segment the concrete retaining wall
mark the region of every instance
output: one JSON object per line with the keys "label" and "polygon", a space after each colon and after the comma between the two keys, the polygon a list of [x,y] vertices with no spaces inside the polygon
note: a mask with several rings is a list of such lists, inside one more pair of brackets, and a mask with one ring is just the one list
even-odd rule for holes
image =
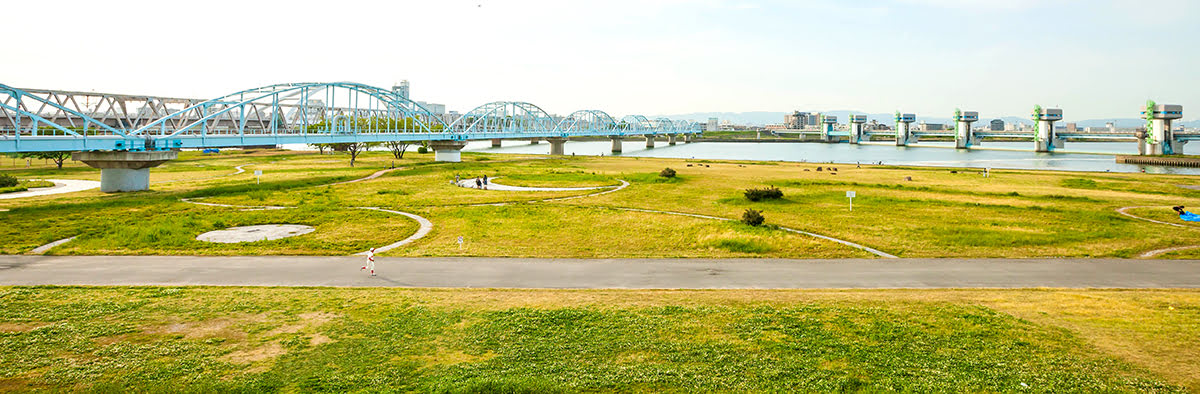
{"label": "concrete retaining wall", "polygon": [[1188,167],[1200,167],[1200,158],[1172,157],[1148,156],[1124,155],[1118,155],[1116,158],[1116,163],[1123,164],[1133,164],[1152,165],[1165,166]]}

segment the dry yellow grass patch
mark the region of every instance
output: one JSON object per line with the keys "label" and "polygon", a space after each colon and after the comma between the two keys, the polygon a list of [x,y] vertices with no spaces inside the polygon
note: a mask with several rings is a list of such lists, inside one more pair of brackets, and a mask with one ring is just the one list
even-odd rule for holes
{"label": "dry yellow grass patch", "polygon": [[238,350],[221,357],[220,360],[238,364],[248,364],[262,361],[271,360],[288,352],[279,344],[274,342],[270,342],[264,345],[247,349]]}
{"label": "dry yellow grass patch", "polygon": [[441,348],[430,354],[420,356],[412,357],[413,360],[420,361],[428,365],[452,365],[466,363],[474,363],[486,361],[494,358],[497,354],[490,352],[476,355],[474,354],[469,354],[457,349],[452,350]]}
{"label": "dry yellow grass patch", "polygon": [[245,331],[234,326],[256,319],[241,317],[238,318],[221,318],[192,322],[181,322],[147,328],[143,332],[151,334],[181,335],[187,339],[224,338],[234,340],[244,340],[247,335]]}
{"label": "dry yellow grass patch", "polygon": [[50,325],[49,323],[38,323],[34,322],[22,323],[0,322],[0,332],[8,333],[27,332],[42,327]]}
{"label": "dry yellow grass patch", "polygon": [[318,333],[317,334],[313,334],[309,341],[309,346],[318,346],[323,344],[335,342],[336,341],[322,334]]}

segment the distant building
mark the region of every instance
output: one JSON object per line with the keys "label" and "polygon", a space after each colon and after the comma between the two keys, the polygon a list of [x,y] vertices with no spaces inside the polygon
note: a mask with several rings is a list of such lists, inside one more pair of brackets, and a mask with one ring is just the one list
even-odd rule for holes
{"label": "distant building", "polygon": [[705,131],[719,131],[719,122],[718,118],[708,118],[706,126]]}
{"label": "distant building", "polygon": [[441,115],[446,113],[446,106],[443,104],[430,103],[422,101],[417,101],[417,103],[434,114],[437,115]]}
{"label": "distant building", "polygon": [[994,119],[990,121],[990,131],[1004,131],[1006,126],[1004,121],[1001,119]]}
{"label": "distant building", "polygon": [[1066,123],[1066,132],[1071,133],[1077,132],[1077,123]]}
{"label": "distant building", "polygon": [[809,126],[817,126],[820,121],[820,113],[814,112],[805,112],[795,111],[791,114],[784,115],[784,126],[789,129],[803,129]]}
{"label": "distant building", "polygon": [[925,131],[942,131],[946,130],[945,124],[932,123],[928,123],[922,122],[918,126],[918,130]]}
{"label": "distant building", "polygon": [[408,80],[402,80],[402,81],[394,85],[392,89],[394,93],[401,97],[405,99],[409,99],[410,95],[410,88]]}
{"label": "distant building", "polygon": [[457,120],[463,116],[456,111],[450,111],[447,113],[441,114],[442,120],[447,124],[453,123]]}
{"label": "distant building", "polygon": [[1115,123],[1113,122],[1106,122],[1105,125],[1109,132],[1115,132],[1116,130]]}

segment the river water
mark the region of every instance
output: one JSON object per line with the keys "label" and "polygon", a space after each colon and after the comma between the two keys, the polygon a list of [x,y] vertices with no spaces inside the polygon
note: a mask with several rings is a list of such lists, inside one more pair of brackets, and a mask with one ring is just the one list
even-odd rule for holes
{"label": "river water", "polygon": [[[640,157],[815,162],[854,163],[879,163],[894,165],[1082,171],[1141,172],[1171,174],[1200,174],[1200,168],[1149,166],[1115,163],[1114,154],[1136,154],[1136,142],[1067,142],[1063,151],[1052,153],[1032,152],[1032,142],[984,142],[979,149],[963,150],[953,149],[953,142],[929,142],[910,147],[898,147],[884,143],[853,145],[845,143],[806,143],[700,142],[670,146],[664,141],[658,142],[655,148],[647,149],[644,141],[626,140],[619,156]],[[549,143],[531,144],[527,141],[506,140],[502,148],[492,148],[489,141],[470,141],[465,151],[496,153],[549,154]],[[611,141],[572,141],[565,144],[566,155],[611,155]]]}

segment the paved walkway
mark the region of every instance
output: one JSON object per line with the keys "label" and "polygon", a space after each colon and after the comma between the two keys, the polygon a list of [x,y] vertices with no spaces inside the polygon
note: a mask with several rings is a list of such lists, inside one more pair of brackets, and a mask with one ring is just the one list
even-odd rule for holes
{"label": "paved walkway", "polygon": [[992,259],[807,260],[713,259],[594,259],[414,258],[377,258],[378,277],[372,278],[359,271],[363,257],[297,257],[275,256],[252,257],[74,256],[8,256],[0,256],[0,285],[154,285],[466,287],[487,288],[700,288],[704,289],[739,288],[1017,288],[1040,287],[1073,288],[1200,288],[1200,261],[1158,261],[1102,259],[1040,259],[1018,260]]}
{"label": "paved walkway", "polygon": [[93,189],[100,187],[100,182],[87,180],[73,180],[47,179],[47,181],[53,182],[56,186],[43,188],[36,188],[21,192],[0,194],[0,199],[10,199],[39,196],[69,193]]}

